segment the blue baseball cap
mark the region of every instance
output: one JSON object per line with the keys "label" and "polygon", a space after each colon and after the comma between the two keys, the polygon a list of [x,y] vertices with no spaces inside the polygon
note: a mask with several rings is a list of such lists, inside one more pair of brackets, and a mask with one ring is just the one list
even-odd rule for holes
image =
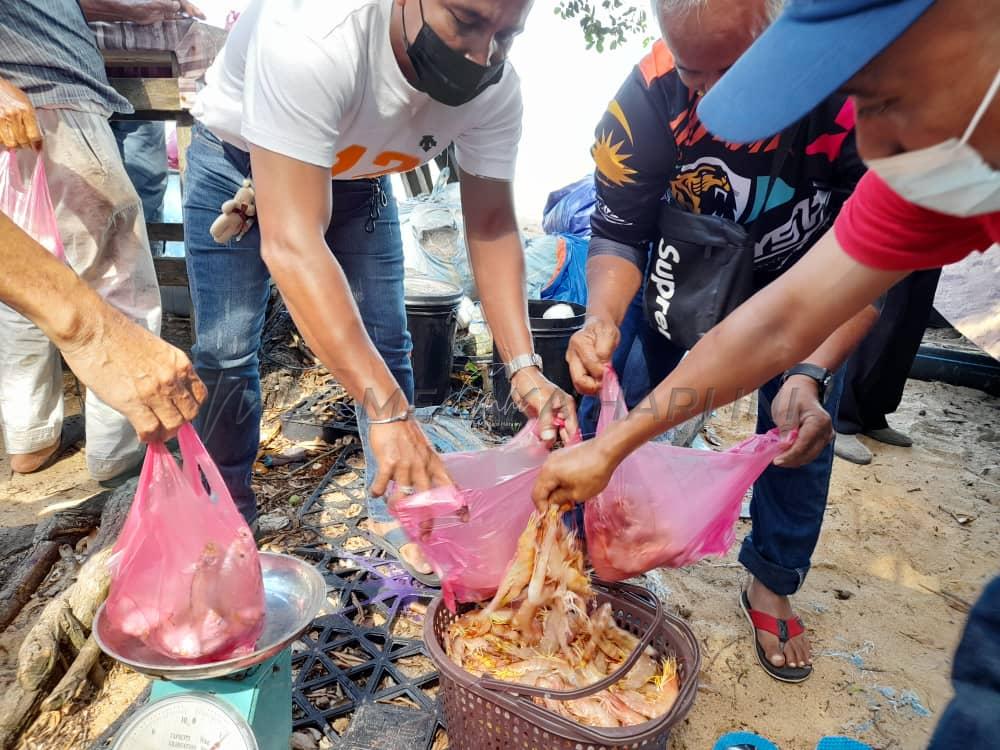
{"label": "blue baseball cap", "polygon": [[730,142],[746,143],[773,135],[804,116],[892,43],[925,12],[935,0],[788,0],[782,14],[754,43],[710,90],[699,105],[698,115],[710,132]]}

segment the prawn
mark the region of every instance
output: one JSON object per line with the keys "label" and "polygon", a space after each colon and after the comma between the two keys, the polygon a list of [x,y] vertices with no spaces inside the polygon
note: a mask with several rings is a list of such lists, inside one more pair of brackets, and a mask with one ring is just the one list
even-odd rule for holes
{"label": "prawn", "polygon": [[553,507],[548,512],[543,525],[544,531],[542,543],[535,560],[535,565],[529,580],[526,599],[521,605],[514,619],[515,627],[522,632],[531,629],[533,637],[538,629],[530,627],[536,613],[543,603],[543,591],[550,557],[557,534],[561,524],[557,517],[557,509]]}
{"label": "prawn", "polygon": [[583,724],[600,727],[619,727],[620,723],[607,709],[601,699],[593,697],[579,699],[560,701],[565,710],[561,713],[567,712]]}
{"label": "prawn", "polygon": [[491,615],[501,607],[506,605],[519,597],[531,580],[533,570],[536,566],[536,539],[539,529],[539,516],[534,512],[529,519],[528,525],[518,540],[515,556],[504,577],[494,597],[482,612],[486,615]]}
{"label": "prawn", "polygon": [[666,713],[672,708],[677,696],[677,691],[666,687],[663,689],[659,689],[651,695],[635,691],[625,691],[615,692],[616,697],[631,710],[649,719],[656,718]]}
{"label": "prawn", "polygon": [[660,673],[658,666],[648,655],[644,653],[639,658],[636,663],[626,676],[622,683],[622,687],[626,689],[638,690],[644,685],[657,677]]}
{"label": "prawn", "polygon": [[652,717],[647,717],[641,713],[634,710],[617,695],[609,691],[604,691],[596,696],[606,711],[617,720],[623,726],[631,726],[643,723]]}
{"label": "prawn", "polygon": [[[541,516],[534,513],[518,542],[517,554],[493,600],[484,608],[461,616],[449,628],[444,644],[450,659],[476,675],[489,675],[505,681],[556,690],[594,685],[618,668],[636,646],[639,639],[617,625],[611,603],[595,606],[594,594],[584,570],[583,554],[574,536],[566,530],[555,508]],[[534,703],[558,714],[587,725],[605,727],[631,726],[666,714],[676,701],[679,686],[676,660],[660,658],[655,649],[647,648],[621,682],[590,697],[566,701],[534,696]]]}

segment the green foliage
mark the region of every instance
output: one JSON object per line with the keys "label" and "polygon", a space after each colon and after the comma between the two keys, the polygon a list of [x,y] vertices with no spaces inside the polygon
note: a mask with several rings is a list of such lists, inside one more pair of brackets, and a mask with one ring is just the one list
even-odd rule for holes
{"label": "green foliage", "polygon": [[554,12],[564,19],[577,19],[584,36],[587,49],[594,49],[600,53],[606,48],[613,50],[623,43],[632,35],[645,32],[647,28],[647,15],[645,4],[641,6],[621,0],[560,0]]}

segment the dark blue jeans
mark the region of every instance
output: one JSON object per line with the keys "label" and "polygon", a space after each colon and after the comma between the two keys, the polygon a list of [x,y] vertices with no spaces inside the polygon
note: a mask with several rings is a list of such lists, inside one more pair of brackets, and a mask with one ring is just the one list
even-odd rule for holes
{"label": "dark blue jeans", "polygon": [[168,182],[168,167],[166,147],[165,127],[163,122],[147,121],[112,121],[110,125],[115,137],[128,175],[141,199],[146,222],[159,222],[163,220],[163,204]]}
{"label": "dark blue jeans", "polygon": [[[832,443],[809,465],[793,469],[769,466],[755,484],[751,506],[752,530],[744,539],[739,556],[740,561],[752,575],[776,594],[787,595],[795,593],[804,582],[819,535],[825,511],[833,459]],[[685,353],[658,334],[644,319],[641,301],[638,296],[631,304],[621,327],[622,339],[612,361],[616,371],[622,373],[622,385],[627,405],[631,408],[638,403],[677,366]],[[771,403],[780,388],[780,376],[765,384],[759,391],[756,433],[765,433],[775,426],[771,416]],[[593,434],[600,405],[596,398],[584,398],[580,408],[581,428],[584,434]],[[826,408],[832,414],[836,414],[843,384],[842,369],[834,378]]]}
{"label": "dark blue jeans", "polygon": [[1000,575],[987,585],[969,615],[965,630],[954,657],[952,676],[955,695],[939,721],[928,750],[970,750],[974,748],[994,748],[1000,743]]}
{"label": "dark blue jeans", "polygon": [[[221,204],[232,197],[250,171],[249,154],[220,141],[199,123],[193,128],[185,184],[184,217],[187,264],[195,313],[196,342],[193,349],[194,365],[209,391],[195,424],[242,514],[251,523],[257,516],[256,499],[250,485],[252,465],[258,450],[262,404],[259,371],[259,352],[270,288],[270,275],[260,255],[260,232],[256,225],[241,239],[221,246],[212,239],[208,229],[219,214]],[[387,177],[379,180],[332,181],[333,216],[325,238],[349,282],[368,334],[407,397],[412,400],[413,378],[410,362],[411,339],[407,330],[403,288],[404,262],[396,207]],[[386,517],[383,502],[370,513],[376,518]],[[388,201],[383,205],[376,187],[380,187]]]}

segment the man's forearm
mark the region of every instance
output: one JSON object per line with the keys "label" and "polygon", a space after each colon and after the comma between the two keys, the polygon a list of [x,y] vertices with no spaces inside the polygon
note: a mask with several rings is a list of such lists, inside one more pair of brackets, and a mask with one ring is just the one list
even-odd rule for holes
{"label": "man's forearm", "polygon": [[325,234],[332,215],[329,169],[300,161],[251,145],[251,162],[254,175],[258,224],[261,234],[261,257],[268,268],[298,328],[315,354],[351,395],[374,419],[399,415],[407,404],[394,377],[374,346],[363,324],[346,276],[327,244]]}
{"label": "man's forearm", "polygon": [[840,368],[868,333],[879,317],[879,312],[872,304],[867,306],[841,326],[832,334],[811,354],[803,362],[814,364],[833,372]]}
{"label": "man's forearm", "polygon": [[32,321],[61,349],[86,335],[99,307],[104,302],[70,268],[55,258],[4,214],[0,213],[0,300]]}
{"label": "man's forearm", "polygon": [[469,239],[470,258],[484,314],[502,361],[506,362],[514,357],[534,351],[527,314],[524,255],[519,236],[515,231],[493,239]]}
{"label": "man's forearm", "polygon": [[293,245],[278,244],[265,239],[262,245],[262,255],[298,328],[315,354],[356,401],[360,402],[372,418],[385,418],[400,414],[407,404],[394,377],[375,347],[365,329],[345,275],[323,240],[318,234],[315,246],[300,242]]}
{"label": "man's forearm", "polygon": [[612,322],[616,326],[620,326],[635,295],[639,289],[642,282],[642,273],[639,268],[626,259],[610,255],[599,255],[588,258],[586,269],[588,293],[587,316]]}
{"label": "man's forearm", "polygon": [[[610,427],[602,445],[615,462],[645,442],[690,417],[731,402],[747,394],[791,366],[818,352],[834,365],[852,349],[847,343],[864,335],[854,326],[859,312],[906,274],[876,270],[863,267],[843,253],[831,230],[809,253],[785,274],[752,297],[706,335],[658,387],[622,421]],[[851,320],[825,354],[827,337]]]}
{"label": "man's forearm", "polygon": [[471,264],[484,314],[502,362],[534,350],[528,321],[524,253],[518,230],[510,183],[485,179],[461,172],[461,192],[468,250]]}

